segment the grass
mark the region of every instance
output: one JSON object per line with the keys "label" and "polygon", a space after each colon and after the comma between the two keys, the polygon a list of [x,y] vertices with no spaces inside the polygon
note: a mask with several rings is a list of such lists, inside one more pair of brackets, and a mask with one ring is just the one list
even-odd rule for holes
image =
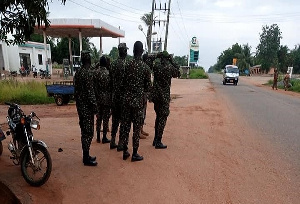
{"label": "grass", "polygon": [[[203,69],[190,69],[189,75],[189,79],[207,79],[208,77],[208,76]],[[186,75],[184,74],[182,74],[181,78],[186,78]]]}
{"label": "grass", "polygon": [[8,80],[1,80],[0,83],[0,104],[4,104],[4,102],[11,102],[19,104],[45,104],[54,103],[54,101],[53,97],[48,97],[47,94],[45,84],[44,82],[38,82],[31,80],[33,81],[22,82],[12,79]]}
{"label": "grass", "polygon": [[[290,82],[292,85],[293,86],[287,89],[290,91],[299,92],[300,94],[300,80],[298,79],[291,79]],[[278,88],[283,89],[284,89],[283,83],[280,82],[283,80],[283,79],[284,78],[279,76],[278,81]],[[273,85],[273,81],[272,79],[268,81],[267,85],[273,86],[271,85]]]}

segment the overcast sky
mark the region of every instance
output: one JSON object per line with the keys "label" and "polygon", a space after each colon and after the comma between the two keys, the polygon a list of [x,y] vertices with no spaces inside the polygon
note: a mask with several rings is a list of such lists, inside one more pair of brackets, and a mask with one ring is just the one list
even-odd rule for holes
{"label": "overcast sky", "polygon": [[[281,45],[286,45],[291,49],[300,43],[300,1],[298,0],[184,0],[171,0],[171,8],[169,29],[168,44],[167,51],[177,56],[189,55],[189,43],[194,35],[199,40],[199,65],[204,67],[206,70],[217,62],[217,57],[225,50],[229,48],[236,43],[242,45],[248,43],[252,48],[252,52],[255,51],[260,39],[259,35],[262,31],[262,26],[276,24],[278,25],[282,33]],[[94,19],[100,19],[113,26],[118,27],[125,31],[125,38],[121,38],[121,42],[126,42],[129,49],[128,53],[132,56],[132,49],[134,42],[138,40],[145,43],[146,39],[143,33],[138,28],[139,24],[143,26],[146,33],[147,28],[140,19],[143,14],[151,12],[152,4],[152,0],[67,0],[65,6],[61,4],[61,0],[55,0],[49,3],[50,18],[71,18]],[[118,45],[118,39],[103,38],[103,50],[104,54],[108,54],[113,47]],[[152,37],[164,39],[165,30],[165,26],[162,22],[160,26],[155,25],[154,30],[158,34]],[[155,11],[154,15],[155,19],[166,20],[166,12]],[[161,2],[163,9],[166,2],[168,5],[168,0],[155,0],[158,8]],[[92,41],[99,50],[99,38],[93,38]]]}

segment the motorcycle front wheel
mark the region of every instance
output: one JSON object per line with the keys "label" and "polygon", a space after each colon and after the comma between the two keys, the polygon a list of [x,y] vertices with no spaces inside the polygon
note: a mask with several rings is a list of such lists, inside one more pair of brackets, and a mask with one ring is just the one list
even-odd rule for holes
{"label": "motorcycle front wheel", "polygon": [[37,187],[42,185],[49,179],[52,169],[52,161],[49,153],[47,149],[42,145],[37,143],[33,143],[32,145],[33,155],[33,159],[34,163],[32,163],[32,162],[28,148],[26,146],[22,153],[20,162],[21,164],[21,171],[24,178],[26,182],[30,184],[32,186],[37,186]]}

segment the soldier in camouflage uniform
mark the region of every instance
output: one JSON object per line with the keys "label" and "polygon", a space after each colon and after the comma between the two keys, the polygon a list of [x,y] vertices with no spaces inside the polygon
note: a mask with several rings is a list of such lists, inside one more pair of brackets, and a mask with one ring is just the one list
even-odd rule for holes
{"label": "soldier in camouflage uniform", "polygon": [[112,84],[110,75],[109,70],[109,60],[106,56],[102,56],[100,59],[100,64],[96,64],[96,69],[94,75],[94,86],[97,103],[98,108],[96,125],[97,137],[97,142],[100,143],[100,128],[103,120],[103,132],[102,143],[110,143],[110,141],[107,137],[108,124],[110,116],[111,102],[111,94]]}
{"label": "soldier in camouflage uniform", "polygon": [[127,51],[128,47],[127,49],[126,43],[120,43],[118,46],[119,55],[118,59],[114,61],[111,65],[112,90],[112,123],[111,136],[110,149],[113,149],[118,147],[118,151],[122,151],[122,146],[120,138],[119,137],[119,142],[117,147],[115,140],[121,118],[122,106],[122,98],[124,91],[123,83],[124,75],[126,61]]}
{"label": "soldier in camouflage uniform", "polygon": [[93,85],[93,75],[91,69],[90,71],[91,65],[91,58],[90,53],[86,51],[82,51],[81,55],[82,65],[79,71],[77,71],[74,77],[74,95],[76,102],[76,106],[79,118],[79,123],[81,130],[81,139],[83,154],[83,161],[84,165],[91,166],[97,166],[96,158],[89,155],[90,146],[94,133],[94,115],[97,109],[96,100]]}
{"label": "soldier in camouflage uniform", "polygon": [[171,79],[174,77],[179,77],[180,75],[179,67],[174,63],[170,55],[165,51],[157,55],[158,59],[154,62],[153,71],[154,78],[153,82],[153,86],[151,92],[151,99],[154,104],[154,109],[156,114],[155,127],[155,135],[153,145],[157,149],[163,149],[168,147],[161,142],[163,134],[164,129],[166,124],[167,118],[169,115],[170,93]]}
{"label": "soldier in camouflage uniform", "polygon": [[147,92],[151,85],[151,76],[150,71],[148,66],[143,62],[141,57],[143,52],[143,45],[140,41],[136,41],[133,48],[134,58],[126,63],[125,67],[124,80],[124,94],[122,110],[120,133],[120,138],[123,144],[123,160],[126,160],[130,155],[128,151],[128,141],[131,124],[133,122],[133,135],[132,139],[133,149],[133,153],[131,161],[140,161],[144,158],[137,153],[139,146],[139,136],[143,122],[143,111],[144,93]]}

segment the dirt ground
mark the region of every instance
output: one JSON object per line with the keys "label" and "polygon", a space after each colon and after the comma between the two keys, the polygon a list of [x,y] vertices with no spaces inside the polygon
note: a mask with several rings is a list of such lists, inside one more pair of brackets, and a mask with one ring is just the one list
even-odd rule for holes
{"label": "dirt ground", "polygon": [[[155,116],[152,103],[148,103],[145,131],[150,133],[149,137],[140,141],[139,153],[144,156],[144,160],[140,162],[123,161],[121,152],[109,149],[109,144],[99,144],[93,139],[91,147],[91,154],[97,156],[98,167],[87,167],[82,164],[82,155],[80,139],[80,132],[75,104],[59,107],[54,104],[49,105],[21,106],[26,114],[34,110],[41,119],[41,130],[34,132],[36,139],[42,140],[48,145],[53,164],[52,174],[46,184],[38,188],[29,186],[22,177],[19,166],[14,166],[9,158],[9,150],[5,148],[0,160],[0,178],[16,195],[24,203],[125,203],[226,203],[299,203],[299,184],[294,184],[293,179],[299,172],[292,172],[291,164],[287,163],[278,156],[272,146],[272,141],[266,141],[252,129],[245,125],[245,120],[237,113],[229,116],[228,112],[229,102],[224,102],[216,92],[208,80],[195,80],[173,79],[171,91],[173,98],[170,107],[171,112],[167,122],[163,138],[163,142],[168,145],[168,149],[158,150],[152,147]],[[258,86],[269,79],[249,77],[240,79]],[[5,122],[8,107],[0,105],[0,124]],[[4,140],[4,147],[6,147],[10,139]],[[130,139],[129,151],[132,151]],[[58,153],[59,148],[64,150]]]}

